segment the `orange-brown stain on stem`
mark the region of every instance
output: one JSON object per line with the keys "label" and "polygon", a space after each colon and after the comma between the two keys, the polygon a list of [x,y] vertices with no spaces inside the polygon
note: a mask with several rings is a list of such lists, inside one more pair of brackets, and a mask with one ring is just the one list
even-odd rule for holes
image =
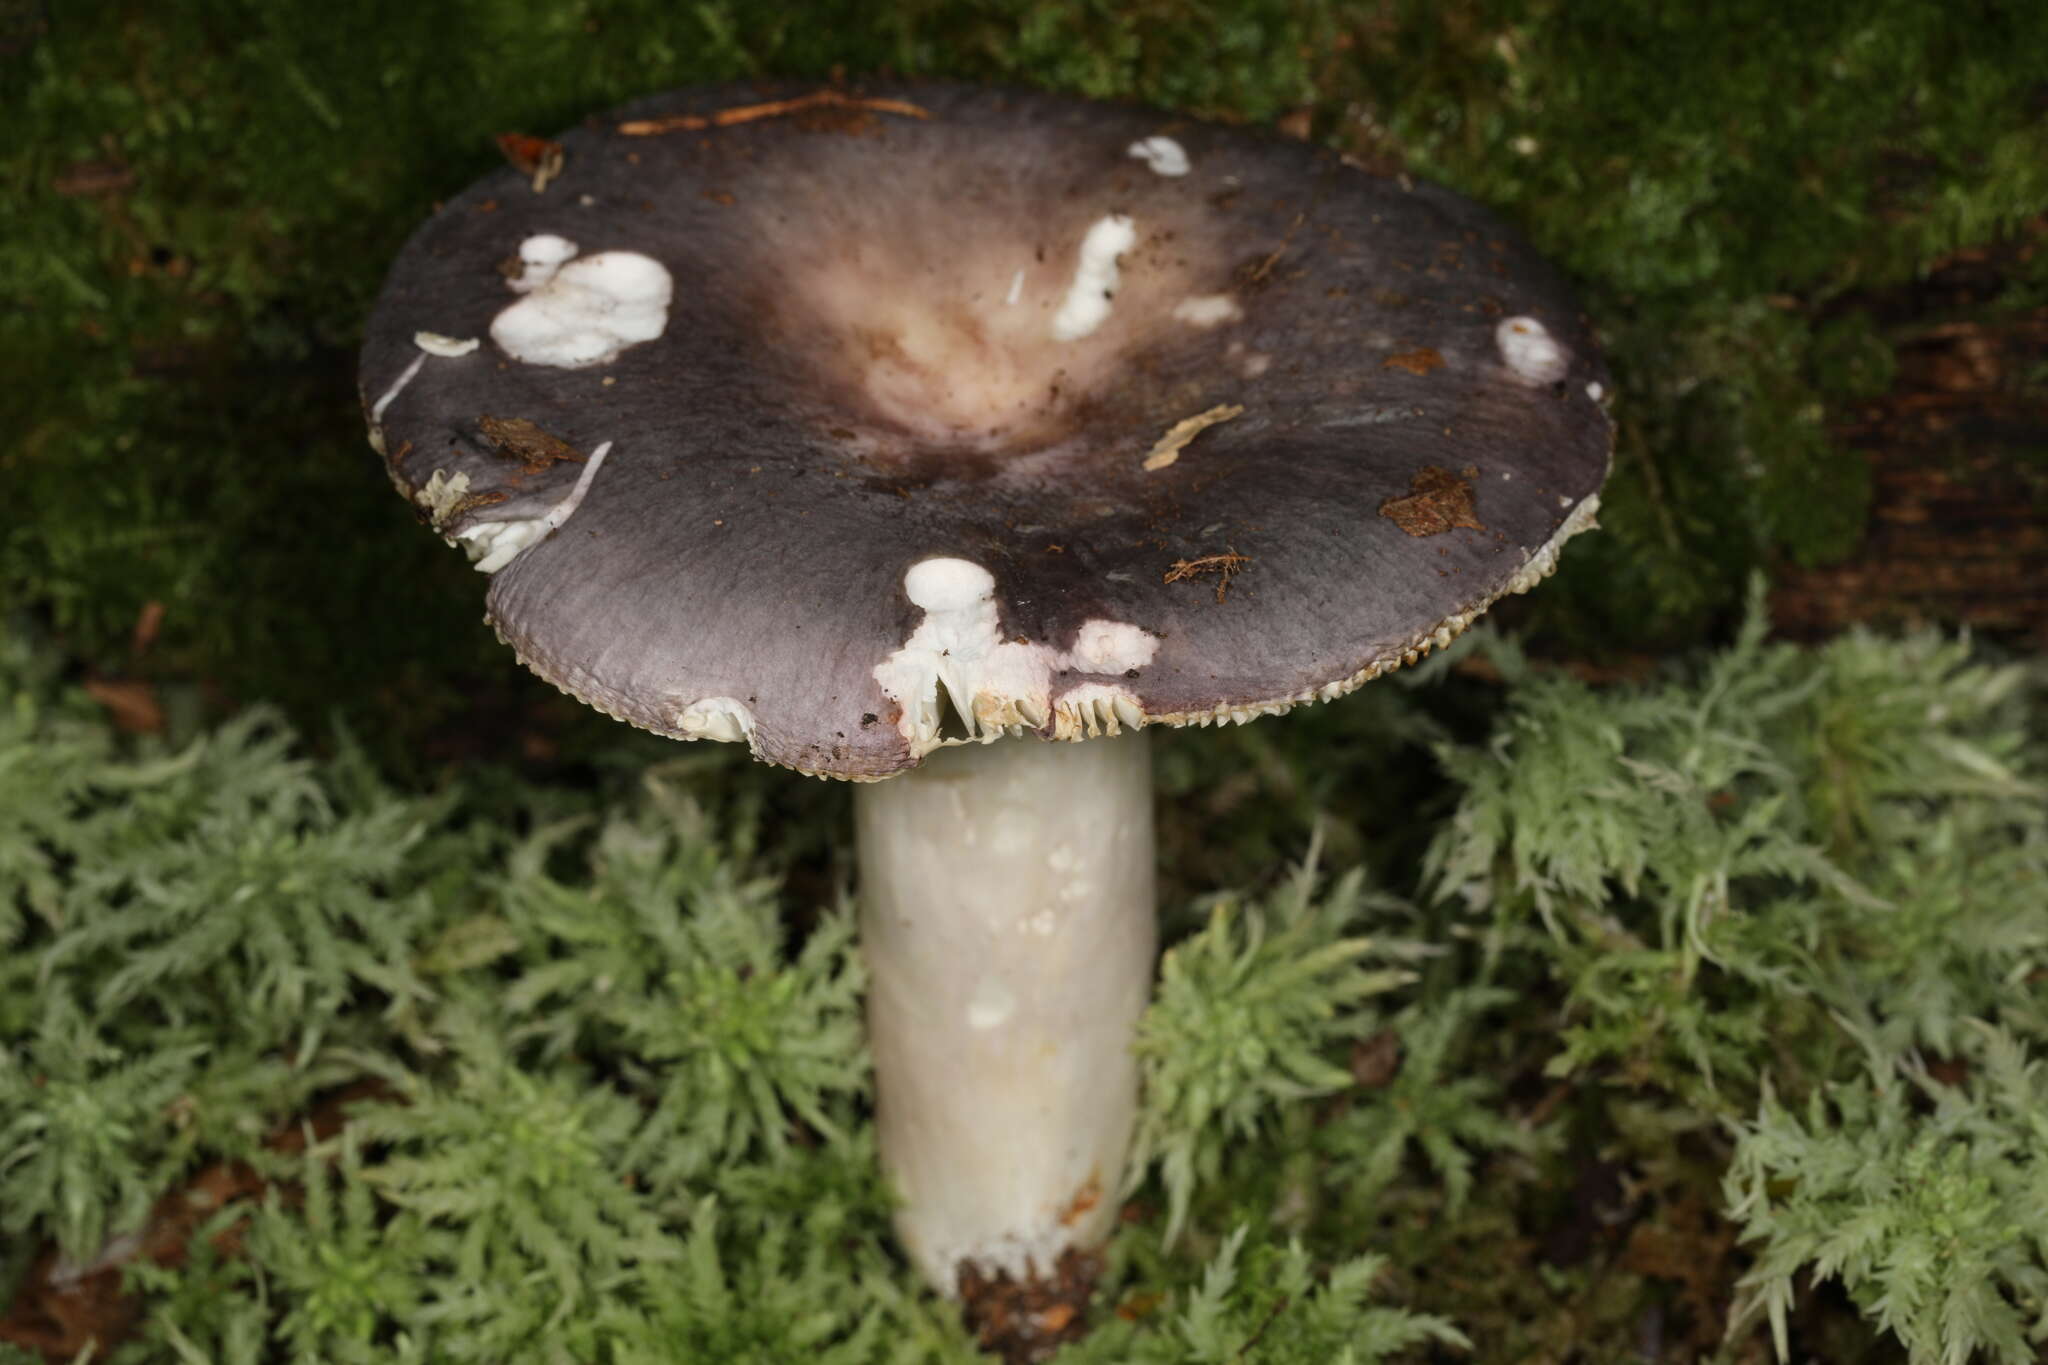
{"label": "orange-brown stain on stem", "polygon": [[1091,1171],[1087,1179],[1060,1213],[1058,1221],[1062,1227],[1071,1227],[1088,1213],[1100,1205],[1102,1197],[1101,1177],[1099,1171]]}

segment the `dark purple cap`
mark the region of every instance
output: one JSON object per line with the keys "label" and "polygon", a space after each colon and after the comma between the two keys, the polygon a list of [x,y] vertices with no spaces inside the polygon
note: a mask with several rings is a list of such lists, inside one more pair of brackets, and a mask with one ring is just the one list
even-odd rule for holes
{"label": "dark purple cap", "polygon": [[1072,739],[1132,726],[1239,720],[1338,695],[1453,635],[1496,598],[1548,574],[1564,539],[1590,526],[1612,447],[1603,362],[1559,278],[1518,236],[1478,206],[1434,186],[1374,176],[1312,146],[1151,111],[1040,94],[935,85],[874,85],[822,95],[776,86],[695,89],[647,99],[569,133],[545,189],[508,167],[443,206],[400,254],[368,329],[361,379],[373,437],[401,491],[489,573],[489,619],[530,668],[615,717],[675,737],[745,738],[759,758],[816,774],[869,780],[901,771],[938,744],[1021,731]]}

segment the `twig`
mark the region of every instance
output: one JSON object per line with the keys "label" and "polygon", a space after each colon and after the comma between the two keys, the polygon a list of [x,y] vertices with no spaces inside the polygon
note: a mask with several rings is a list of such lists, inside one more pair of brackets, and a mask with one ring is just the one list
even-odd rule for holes
{"label": "twig", "polygon": [[1244,1361],[1252,1349],[1281,1314],[1290,1305],[1290,1296],[1282,1295],[1256,1330],[1238,1349],[1233,1357],[1234,1361]]}
{"label": "twig", "polygon": [[927,110],[905,101],[849,95],[836,90],[824,89],[802,96],[721,110],[709,115],[676,115],[656,119],[627,121],[618,125],[618,132],[628,136],[653,136],[675,131],[693,131],[725,127],[792,114],[819,107],[850,108],[927,120],[931,116]]}
{"label": "twig", "polygon": [[1164,576],[1163,582],[1168,584],[1214,573],[1218,575],[1216,600],[1219,604],[1225,601],[1230,578],[1250,562],[1250,557],[1236,552],[1228,547],[1224,553],[1174,561]]}
{"label": "twig", "polygon": [[550,183],[561,174],[565,164],[565,150],[559,142],[517,133],[500,134],[496,140],[499,149],[515,170],[529,177],[532,190],[536,194],[544,192]]}

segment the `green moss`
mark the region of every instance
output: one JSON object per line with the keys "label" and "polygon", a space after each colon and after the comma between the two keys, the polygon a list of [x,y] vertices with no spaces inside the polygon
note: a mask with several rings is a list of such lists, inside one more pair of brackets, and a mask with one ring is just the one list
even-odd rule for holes
{"label": "green moss", "polygon": [[[2048,1270],[2037,1229],[2048,1019],[2030,970],[2048,936],[2048,758],[2039,729],[2041,675],[1933,635],[1770,646],[1756,614],[1732,648],[1642,686],[1595,689],[1487,644],[1497,683],[1475,700],[1439,665],[1392,696],[1437,739],[1439,765],[1416,787],[1328,786],[1328,824],[1399,828],[1371,891],[1355,866],[1274,885],[1271,851],[1297,807],[1252,819],[1197,799],[1165,806],[1166,847],[1204,847],[1224,892],[1168,913],[1162,982],[1140,1032],[1147,1084],[1125,1206],[1079,1360],[1361,1360],[1463,1335],[1478,1360],[1634,1360],[1647,1333],[1709,1353],[1733,1311],[1778,1318],[1805,1357],[1869,1359],[1871,1324],[1930,1360],[1976,1342],[2024,1360]],[[805,820],[762,817],[779,777],[725,761],[672,760],[614,796],[490,777],[424,797],[392,791],[357,750],[314,760],[260,710],[180,746],[119,738],[44,657],[0,639],[0,1299],[47,1238],[80,1259],[119,1254],[160,1196],[209,1163],[245,1160],[281,1186],[219,1213],[182,1267],[131,1264],[143,1325],[114,1360],[398,1359],[653,1361],[696,1350],[738,1359],[967,1362],[967,1333],[891,1250],[846,916],[776,872],[815,857]],[[1275,789],[1305,791],[1317,752],[1386,758],[1360,737],[1390,713],[1365,705],[1270,725]],[[1250,750],[1188,744],[1164,756],[1187,793],[1217,792]],[[265,1138],[352,1086],[342,1134],[286,1157]],[[1847,1299],[1801,1292],[1802,1277],[1834,1275]],[[248,1233],[232,1258],[205,1240],[230,1225]]]}

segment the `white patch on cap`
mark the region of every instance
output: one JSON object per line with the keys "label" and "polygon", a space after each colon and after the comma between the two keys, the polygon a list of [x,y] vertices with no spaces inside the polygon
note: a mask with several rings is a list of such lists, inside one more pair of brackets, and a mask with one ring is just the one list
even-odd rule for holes
{"label": "white patch on cap", "polygon": [[1503,320],[1495,329],[1496,342],[1506,366],[1519,377],[1531,384],[1550,384],[1562,379],[1569,370],[1570,358],[1562,347],[1541,323],[1532,317],[1519,316]]}
{"label": "white patch on cap", "polygon": [[577,255],[579,250],[577,244],[555,234],[538,234],[523,241],[518,254],[522,269],[519,276],[508,280],[509,287],[519,293],[528,293],[548,283],[562,265]]}
{"label": "white patch on cap", "polygon": [[[872,670],[876,681],[901,710],[898,726],[916,758],[946,744],[993,740],[1021,729],[1050,727],[1055,738],[1078,738],[1144,724],[1144,715],[1135,698],[1120,688],[1088,684],[1068,690],[1055,705],[1050,695],[1053,674],[1063,671],[1124,674],[1149,665],[1159,648],[1159,638],[1134,625],[1097,618],[1083,623],[1070,650],[1062,651],[1043,644],[1001,639],[994,578],[986,569],[962,558],[936,557],[915,563],[904,575],[904,593],[925,616],[902,646]],[[965,736],[943,739],[948,701]]]}
{"label": "white patch on cap", "polygon": [[540,517],[477,522],[456,534],[455,538],[470,555],[478,571],[491,574],[505,567],[526,550],[563,525],[580,506],[597,472],[612,448],[612,442],[606,440],[591,452],[572,491]]}
{"label": "white patch on cap", "polygon": [[1013,276],[1005,300],[1005,305],[1015,305],[1021,297],[1026,273],[1024,269],[1020,267]]}
{"label": "white patch on cap", "polygon": [[1148,666],[1157,652],[1159,638],[1133,625],[1102,619],[1089,619],[1080,627],[1074,647],[1068,654],[1069,666],[1091,673],[1121,673]]}
{"label": "white patch on cap", "polygon": [[524,297],[501,311],[491,324],[491,338],[511,357],[529,363],[576,369],[607,362],[629,347],[659,337],[665,330],[674,281],[666,268],[649,256],[629,251],[610,251],[575,259],[576,244],[547,234],[529,238],[521,246],[522,275],[507,283]]}
{"label": "white patch on cap", "polygon": [[478,338],[456,338],[428,331],[417,331],[413,338],[415,345],[426,354],[444,358],[458,358],[474,352],[481,345]]}
{"label": "white patch on cap", "polygon": [[1235,321],[1242,317],[1242,310],[1234,298],[1225,294],[1186,297],[1173,308],[1172,315],[1176,320],[1201,328],[1209,328],[1227,322]]}
{"label": "white patch on cap", "polygon": [[1588,398],[1596,403],[1601,401],[1605,395],[1604,387],[1597,381],[1587,383],[1585,391]]}
{"label": "white patch on cap", "polygon": [[1073,280],[1052,323],[1051,334],[1054,340],[1065,342],[1084,338],[1095,332],[1110,315],[1114,293],[1119,282],[1118,258],[1135,244],[1138,235],[1131,217],[1113,214],[1095,221],[1083,239]]}
{"label": "white patch on cap", "polygon": [[911,602],[929,613],[951,613],[973,608],[985,602],[993,604],[994,579],[986,569],[969,561],[955,558],[936,557],[915,563],[905,574],[904,591]]}
{"label": "white patch on cap", "polygon": [[1144,161],[1155,173],[1164,177],[1178,177],[1188,174],[1190,162],[1183,147],[1174,139],[1163,136],[1153,136],[1132,144],[1128,149],[1128,156]]}
{"label": "white patch on cap", "polygon": [[380,425],[385,411],[420,371],[428,354],[424,351],[413,359],[397,379],[374,404],[371,411],[371,422],[373,429]]}
{"label": "white patch on cap", "polygon": [[733,697],[718,696],[700,699],[679,710],[673,717],[673,722],[686,739],[725,742],[748,742],[756,724],[749,707]]}

